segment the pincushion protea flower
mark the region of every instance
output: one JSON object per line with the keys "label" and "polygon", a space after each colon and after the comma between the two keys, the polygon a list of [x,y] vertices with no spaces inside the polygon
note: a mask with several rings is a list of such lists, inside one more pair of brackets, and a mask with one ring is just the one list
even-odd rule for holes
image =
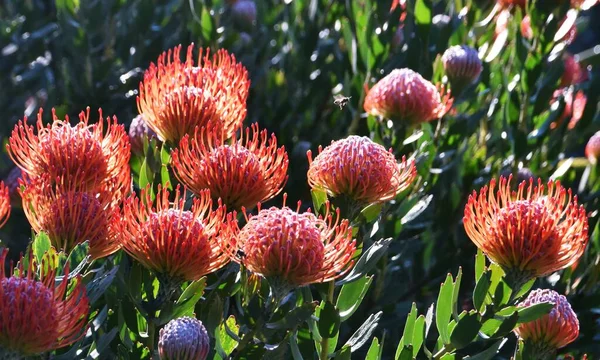
{"label": "pincushion protea flower", "polygon": [[46,174],[50,180],[59,178],[64,180],[81,191],[97,191],[101,189],[112,192],[117,200],[125,193],[129,191],[131,181],[129,168],[130,150],[130,144],[123,125],[117,124],[116,117],[106,119],[107,125],[102,121],[102,109],[98,110],[100,121],[90,126],[89,121],[90,108],[81,113],[79,122],[74,126],[70,126],[68,117],[63,121],[58,119],[53,108],[52,113],[53,122],[45,127],[42,123],[42,108],[38,113],[36,134],[33,126],[27,125],[27,118],[19,122],[13,131],[7,147],[9,155],[16,165],[32,178],[38,178]]}
{"label": "pincushion protea flower", "polygon": [[537,289],[532,291],[524,301],[518,304],[519,307],[526,307],[537,304],[546,302],[555,304],[550,313],[534,321],[521,324],[515,329],[515,333],[527,343],[533,346],[534,350],[534,355],[539,359],[546,359],[555,358],[555,351],[567,345],[576,340],[579,335],[579,322],[566,297],[552,290],[544,289]]}
{"label": "pincushion protea flower", "polygon": [[117,206],[112,204],[111,194],[106,191],[95,193],[80,191],[64,182],[57,180],[55,185],[45,177],[37,180],[31,180],[25,174],[22,182],[27,184],[24,190],[20,190],[23,201],[23,210],[34,231],[39,232],[45,232],[56,249],[68,253],[77,245],[89,240],[91,258],[96,259],[107,256],[117,251],[120,247],[119,234],[115,224],[119,216],[119,210]]}
{"label": "pincushion protea flower", "polygon": [[497,2],[500,6],[504,8],[519,7],[524,9],[525,8],[527,4],[527,0],[497,0]]}
{"label": "pincushion protea flower", "polygon": [[0,227],[5,225],[10,215],[11,209],[11,201],[9,189],[4,183],[3,181],[0,181]]}
{"label": "pincushion protea flower", "polygon": [[416,176],[416,168],[413,161],[408,161],[403,157],[402,162],[398,163],[391,151],[365,137],[350,136],[344,139],[332,142],[330,146],[323,149],[319,146],[319,153],[313,161],[311,150],[307,153],[310,166],[307,175],[310,187],[326,190],[331,197],[344,196],[363,205],[386,201],[391,199],[404,190],[413,182]]}
{"label": "pincushion protea flower", "polygon": [[142,115],[137,115],[131,122],[128,134],[130,139],[131,147],[132,152],[140,155],[144,155],[144,138],[148,138],[148,141],[156,137],[156,133],[151,129],[149,127]]}
{"label": "pincushion protea flower", "polygon": [[470,195],[464,211],[464,226],[467,234],[475,244],[494,262],[501,266],[507,274],[507,279],[518,286],[532,278],[546,275],[570,266],[582,255],[588,240],[588,221],[584,207],[578,205],[577,197],[572,198],[571,191],[562,187],[559,181],[549,181],[545,187],[539,178],[537,185],[531,179],[527,187],[525,182],[521,183],[516,192],[511,190],[510,183],[512,176],[507,179],[501,176],[498,185],[495,178],[478,193]]}
{"label": "pincushion protea flower", "polygon": [[196,134],[193,138],[186,136],[181,140],[179,147],[172,152],[172,161],[174,172],[179,181],[197,194],[208,188],[214,200],[220,198],[229,209],[239,209],[243,207],[252,208],[258,203],[272,198],[280,193],[287,180],[288,156],[284,147],[277,147],[277,140],[274,134],[269,137],[266,130],[260,131],[256,123],[249,128],[240,131],[240,138],[227,145],[223,140],[223,135],[217,128],[208,128],[197,129]]}
{"label": "pincushion protea flower", "polygon": [[[334,216],[328,212],[323,219],[310,212],[300,213],[299,208],[295,211],[284,205],[283,208],[272,207],[267,209],[260,209],[257,215],[250,216],[242,229],[237,228],[237,222],[230,213],[228,217],[229,235],[225,237],[227,248],[232,259],[243,264],[251,271],[264,277],[268,280],[275,292],[283,293],[292,288],[315,283],[327,282],[340,276],[350,270],[352,259],[356,246],[348,220],[340,220],[339,211]],[[239,257],[239,249],[244,256]]]}
{"label": "pincushion protea flower", "polygon": [[367,93],[364,103],[364,108],[367,113],[413,124],[431,121],[442,117],[452,106],[452,101],[449,94],[440,93],[432,83],[426,80],[419,74],[410,69],[404,68],[394,70],[374,85]]}
{"label": "pincushion protea flower", "polygon": [[585,150],[585,154],[588,159],[591,163],[596,164],[600,158],[600,130],[591,136],[586,145]]}
{"label": "pincushion protea flower", "polygon": [[[40,268],[45,269],[39,281],[35,279],[35,275],[39,268],[38,264],[34,262],[34,255],[30,254],[27,269],[22,259],[18,266],[18,271],[11,277],[6,277],[4,271],[0,271],[0,352],[4,359],[18,359],[41,354],[70,345],[77,341],[83,336],[89,309],[89,301],[83,284],[79,275],[75,277],[76,285],[69,287],[69,281],[62,281],[59,285],[55,285],[56,269],[48,264],[42,263]],[[8,250],[2,249],[0,253],[0,262],[4,264]],[[58,255],[49,258],[50,263],[58,263]],[[64,278],[68,278],[69,270],[67,265],[64,271]]]}
{"label": "pincushion protea flower", "polygon": [[140,198],[133,195],[125,199],[121,224],[121,237],[123,249],[146,268],[153,271],[161,278],[174,283],[197,280],[204,275],[216,271],[229,261],[227,254],[223,252],[218,244],[220,233],[225,217],[225,208],[219,205],[216,210],[212,210],[213,203],[207,190],[197,194],[190,210],[184,210],[186,194],[177,187],[175,191],[175,197],[172,204],[169,200],[169,191],[165,188],[159,188],[154,206],[151,197],[151,188],[142,189]]}
{"label": "pincushion protea flower", "polygon": [[581,83],[587,80],[588,76],[587,69],[578,62],[573,55],[569,54],[565,54],[563,61],[564,61],[564,71],[560,81],[560,85],[561,87],[573,85]]}
{"label": "pincushion protea flower", "polygon": [[554,129],[558,127],[567,119],[568,123],[567,127],[569,130],[574,129],[577,124],[582,117],[586,106],[587,100],[585,93],[581,90],[575,91],[573,88],[569,87],[556,90],[553,94],[553,101],[556,101],[561,95],[564,100],[564,109],[562,113],[558,118],[558,119],[550,124],[550,128]]}
{"label": "pincushion protea flower", "polygon": [[223,130],[227,138],[233,135],[235,131],[242,123],[246,115],[246,102],[250,84],[247,70],[231,55],[223,48],[210,58],[209,50],[200,49],[197,61],[193,59],[194,44],[187,47],[185,62],[180,59],[181,45],[162,54],[156,64],[152,63],[144,75],[137,101],[139,110],[152,130],[157,133],[160,139],[177,144],[185,134],[193,135],[195,128],[214,125]]}
{"label": "pincushion protea flower", "polygon": [[200,320],[190,317],[182,317],[170,321],[159,333],[158,351],[161,360],[202,360],[206,359],[210,348],[210,340],[207,331]]}
{"label": "pincushion protea flower", "polygon": [[453,87],[452,91],[460,90],[464,87],[474,82],[479,76],[483,68],[481,61],[476,50],[468,46],[462,45],[457,45],[449,48],[445,51],[442,57],[442,62],[447,76]]}

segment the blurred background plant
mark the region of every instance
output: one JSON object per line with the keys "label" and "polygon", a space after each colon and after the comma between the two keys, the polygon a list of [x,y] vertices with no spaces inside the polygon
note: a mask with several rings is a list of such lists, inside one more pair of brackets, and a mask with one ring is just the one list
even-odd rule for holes
{"label": "blurred background plant", "polygon": [[[592,1],[531,1],[525,9],[506,1],[461,0],[447,1],[419,0],[409,1],[327,0],[261,1],[133,0],[4,0],[0,8],[0,103],[2,144],[6,144],[14,125],[25,116],[33,119],[41,106],[47,122],[54,107],[59,118],[69,115],[73,119],[88,106],[114,116],[127,127],[138,114],[136,99],[144,71],[164,51],[179,44],[228,49],[247,68],[251,80],[246,124],[256,123],[272,132],[289,153],[289,179],[284,189],[290,205],[301,199],[306,206],[313,199],[306,178],[308,163],[305,153],[351,134],[365,135],[391,149],[398,159],[405,154],[416,161],[418,176],[413,186],[386,205],[382,215],[375,214],[361,230],[369,246],[375,239],[394,239],[380,244],[387,252],[370,271],[375,277],[360,280],[364,288],[346,288],[360,295],[351,317],[345,317],[335,330],[339,344],[350,344],[355,357],[366,357],[371,334],[378,338],[382,358],[393,358],[398,343],[409,344],[403,324],[413,322],[438,299],[439,284],[462,266],[462,286],[453,287],[455,307],[473,308],[471,291],[482,274],[473,259],[477,251],[463,229],[463,210],[469,195],[500,174],[558,180],[576,194],[589,213],[589,246],[579,262],[564,271],[540,278],[534,286],[554,289],[567,296],[580,320],[581,336],[564,350],[578,357],[585,353],[600,358],[600,309],[597,304],[600,293],[599,165],[585,157],[586,142],[600,129],[600,78],[596,66],[600,61],[599,5],[588,9]],[[387,121],[364,113],[365,90],[396,68],[410,68],[435,84],[443,84],[453,90],[454,107],[439,120],[417,124]],[[148,357],[136,343],[145,339],[143,318],[119,292],[136,279],[137,267],[121,251],[109,261],[122,266],[105,265],[102,270],[114,278],[112,288],[97,275],[96,281],[108,289],[92,309],[99,315],[92,331],[111,335],[85,352],[94,357]],[[240,283],[226,271],[219,280],[211,278],[204,299],[196,299],[196,313],[211,334],[225,340],[221,313],[231,329],[236,327],[236,319],[227,317],[236,311],[227,296]],[[484,65],[474,85],[448,83],[441,55],[453,45],[467,45],[476,49]],[[14,260],[26,247],[32,234],[22,211],[14,209],[0,236]],[[144,158],[160,183],[162,150],[153,139],[150,148],[131,159],[137,188],[144,187],[140,172]],[[274,326],[295,331],[273,341],[295,341],[305,358],[311,358],[312,342],[308,328],[279,321]],[[16,192],[14,165],[3,150],[0,171],[12,192]],[[240,358],[252,358],[277,348],[248,346]],[[509,336],[509,342],[498,345],[501,359],[511,357],[516,339]],[[484,341],[459,350],[459,354],[473,355],[491,346]],[[307,305],[294,314],[304,321],[314,309]],[[343,108],[334,103],[335,94],[350,97]],[[371,330],[357,339],[354,332],[364,325]],[[315,296],[327,294],[327,286],[317,286]],[[279,357],[296,351],[281,346]],[[264,206],[281,205],[281,195]],[[230,341],[221,348],[233,351],[236,342]],[[206,284],[193,283],[199,294]],[[349,356],[338,346],[336,356]]]}

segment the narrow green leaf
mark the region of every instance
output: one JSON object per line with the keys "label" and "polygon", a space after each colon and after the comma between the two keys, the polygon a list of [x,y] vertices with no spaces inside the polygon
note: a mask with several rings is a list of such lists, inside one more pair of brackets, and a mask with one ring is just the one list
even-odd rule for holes
{"label": "narrow green leaf", "polygon": [[534,278],[532,279],[522,286],[516,294],[514,298],[517,299],[521,298],[523,296],[531,290],[536,280],[536,278]]}
{"label": "narrow green leaf", "polygon": [[399,353],[397,353],[396,360],[412,360],[413,358],[413,346],[411,345],[407,345],[403,347]]}
{"label": "narrow green leaf", "polygon": [[525,323],[537,320],[550,312],[554,306],[554,304],[549,302],[547,303],[540,303],[536,304],[526,307],[517,309],[519,316],[518,323]]}
{"label": "narrow green leaf", "polygon": [[371,223],[375,221],[378,217],[381,212],[384,203],[373,203],[363,209],[362,209],[360,214],[363,219],[364,219],[365,223]]}
{"label": "narrow green leaf", "polygon": [[420,315],[415,322],[413,336],[412,344],[413,348],[413,358],[417,358],[417,356],[424,341],[425,337],[425,317],[422,315]]}
{"label": "narrow green leaf", "polygon": [[431,25],[431,10],[430,6],[426,0],[416,0],[415,7],[415,20],[418,25]]}
{"label": "narrow green leaf", "polygon": [[388,238],[384,239],[381,239],[373,243],[361,256],[354,267],[346,277],[336,283],[336,285],[340,285],[352,282],[357,280],[364,276],[375,267],[377,263],[383,256],[386,252],[392,241],[392,238]]}
{"label": "narrow green leaf", "polygon": [[380,360],[381,358],[381,346],[377,337],[374,337],[372,341],[366,356],[364,360]]}
{"label": "narrow green leaf", "polygon": [[373,278],[372,276],[364,276],[356,281],[349,283],[343,285],[339,294],[336,305],[339,310],[340,320],[343,322],[350,318],[353,313],[357,310],[365,296],[369,288]]}
{"label": "narrow green leaf", "polygon": [[402,346],[407,346],[412,344],[415,323],[417,316],[417,310],[416,303],[413,302],[411,310],[407,318],[402,339],[403,339]]}
{"label": "narrow green leaf", "polygon": [[456,319],[458,318],[457,307],[458,300],[461,281],[462,279],[462,267],[459,267],[458,273],[456,277],[456,279],[453,285],[452,309],[454,318]]}
{"label": "narrow green leaf", "polygon": [[473,294],[473,300],[474,308],[480,312],[484,311],[483,310],[483,306],[491,284],[491,274],[489,271],[485,271],[479,278],[475,286]]}
{"label": "narrow green leaf", "polygon": [[151,183],[151,180],[150,182],[151,175],[151,171],[148,164],[147,159],[144,159],[141,166],[139,180],[138,179],[139,187],[142,189],[147,188],[145,187]]}
{"label": "narrow green leaf", "polygon": [[291,311],[283,318],[277,321],[268,323],[266,325],[267,328],[276,330],[285,329],[293,329],[300,325],[303,322],[310,318],[313,313],[314,313],[318,303],[316,302],[306,303],[296,308]]}
{"label": "narrow green leaf", "polygon": [[326,191],[321,189],[313,188],[315,189],[311,189],[311,195],[313,203],[313,208],[315,211],[315,213],[320,213],[321,210],[323,206],[327,201],[328,199]]}
{"label": "narrow green leaf", "polygon": [[351,350],[350,346],[344,346],[341,350],[338,355],[335,356],[334,360],[351,360]]}
{"label": "narrow green leaf", "polygon": [[235,318],[232,314],[226,321],[219,325],[218,330],[215,335],[216,349],[219,356],[223,359],[227,359],[229,356],[238,345],[238,341],[232,337],[230,333],[232,333],[235,337],[239,336],[239,329],[240,327],[237,323]]}
{"label": "narrow green leaf", "polygon": [[328,301],[321,303],[320,307],[318,327],[321,337],[326,338],[332,338],[336,336],[339,330],[340,322],[340,315],[337,308],[333,304]]}
{"label": "narrow green leaf", "polygon": [[200,279],[189,284],[188,286],[181,295],[175,304],[171,317],[176,318],[184,316],[192,316],[194,311],[195,306],[202,296],[206,285],[206,276]]}
{"label": "narrow green leaf", "polygon": [[467,313],[458,321],[452,332],[451,337],[451,342],[453,346],[457,349],[461,349],[465,347],[471,343],[476,337],[482,325],[478,318],[478,313],[474,312]]}
{"label": "narrow green leaf", "polygon": [[448,331],[448,323],[450,319],[452,313],[453,283],[452,275],[448,273],[446,280],[441,286],[437,302],[436,315],[436,325],[441,339],[444,344],[448,344],[450,341],[450,337]]}
{"label": "narrow green leaf", "polygon": [[477,254],[475,260],[475,279],[477,282],[484,272],[485,271],[486,261],[484,253],[479,249],[478,248]]}
{"label": "narrow green leaf", "polygon": [[508,339],[501,339],[492,345],[492,346],[485,350],[477,354],[472,356],[468,356],[463,359],[468,360],[490,360],[494,359],[499,350],[504,344]]}

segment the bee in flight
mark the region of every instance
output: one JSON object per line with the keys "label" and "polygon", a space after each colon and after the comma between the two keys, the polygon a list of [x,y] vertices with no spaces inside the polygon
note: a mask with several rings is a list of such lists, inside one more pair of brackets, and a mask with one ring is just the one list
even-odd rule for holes
{"label": "bee in flight", "polygon": [[341,95],[335,95],[334,98],[334,104],[339,106],[339,107],[341,111],[346,104],[350,101],[348,100],[352,97],[348,97]]}

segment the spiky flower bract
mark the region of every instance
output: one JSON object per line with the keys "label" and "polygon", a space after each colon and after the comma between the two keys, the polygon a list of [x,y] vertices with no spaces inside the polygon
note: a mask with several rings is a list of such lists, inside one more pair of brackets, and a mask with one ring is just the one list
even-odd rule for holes
{"label": "spiky flower bract", "polygon": [[364,103],[364,108],[367,113],[406,123],[415,124],[432,121],[441,117],[449,110],[453,102],[448,93],[444,95],[433,84],[411,69],[405,68],[394,70],[374,85],[367,93]]}
{"label": "spiky flower bract", "polygon": [[579,205],[576,197],[572,197],[571,191],[562,187],[559,181],[550,181],[544,186],[539,178],[536,185],[532,178],[529,183],[521,182],[516,192],[511,189],[510,178],[500,177],[499,183],[494,179],[479,191],[470,195],[464,211],[464,226],[467,234],[475,244],[479,248],[486,254],[489,259],[503,268],[509,279],[513,280],[517,285],[532,278],[547,275],[572,265],[583,253],[588,241],[588,219],[584,207]]}
{"label": "spiky flower bract", "polygon": [[181,59],[181,45],[162,54],[156,64],[152,63],[144,75],[144,79],[141,83],[137,100],[139,112],[143,115],[148,125],[159,137],[162,141],[168,141],[176,145],[185,134],[193,135],[196,127],[215,126],[223,131],[228,139],[242,123],[246,115],[246,103],[250,84],[247,71],[244,66],[236,61],[235,57],[222,48],[211,57],[209,49],[200,49],[196,62],[193,56],[194,45],[190,44],[187,49],[185,60]]}
{"label": "spiky flower bract", "polygon": [[216,271],[229,261],[227,254],[221,250],[219,236],[225,217],[225,208],[219,205],[216,211],[212,209],[213,203],[207,190],[198,193],[189,210],[185,210],[186,194],[177,187],[174,192],[174,200],[170,201],[168,188],[159,188],[153,205],[150,186],[141,191],[139,199],[135,194],[125,199],[121,224],[121,238],[123,249],[132,257],[149,270],[175,283],[180,282],[197,280],[204,275]]}
{"label": "spiky flower bract", "polygon": [[[76,285],[69,287],[69,281],[64,280],[57,285],[55,281],[57,275],[56,270],[50,263],[58,263],[58,254],[45,258],[49,263],[36,264],[34,255],[30,252],[29,261],[26,265],[22,258],[13,276],[6,277],[4,271],[0,271],[0,357],[11,359],[18,359],[41,354],[73,344],[83,336],[89,309],[89,302],[84,285],[79,275],[75,276]],[[8,250],[2,249],[0,253],[0,263],[4,264]],[[41,264],[41,279],[34,278]],[[64,269],[64,279],[68,279],[69,271],[68,266]]]}
{"label": "spiky flower bract", "polygon": [[197,129],[194,137],[185,136],[182,140],[179,147],[172,152],[172,161],[174,172],[179,181],[184,184],[195,193],[199,193],[208,188],[213,199],[220,199],[230,210],[254,207],[257,203],[268,200],[280,193],[287,180],[288,156],[283,146],[277,148],[277,140],[274,134],[269,137],[266,130],[260,131],[256,123],[252,126],[240,131],[239,139],[235,139],[229,143],[225,142],[222,133],[214,128],[209,129],[205,128]]}
{"label": "spiky flower bract", "polygon": [[323,189],[332,197],[344,196],[363,205],[390,200],[407,188],[414,180],[416,176],[416,168],[413,161],[407,161],[404,157],[401,163],[397,162],[392,152],[387,150],[382,146],[372,141],[368,137],[350,136],[342,140],[334,141],[324,149],[319,148],[319,153],[313,160],[311,151],[308,152],[309,168],[307,175],[309,185],[313,188]]}

